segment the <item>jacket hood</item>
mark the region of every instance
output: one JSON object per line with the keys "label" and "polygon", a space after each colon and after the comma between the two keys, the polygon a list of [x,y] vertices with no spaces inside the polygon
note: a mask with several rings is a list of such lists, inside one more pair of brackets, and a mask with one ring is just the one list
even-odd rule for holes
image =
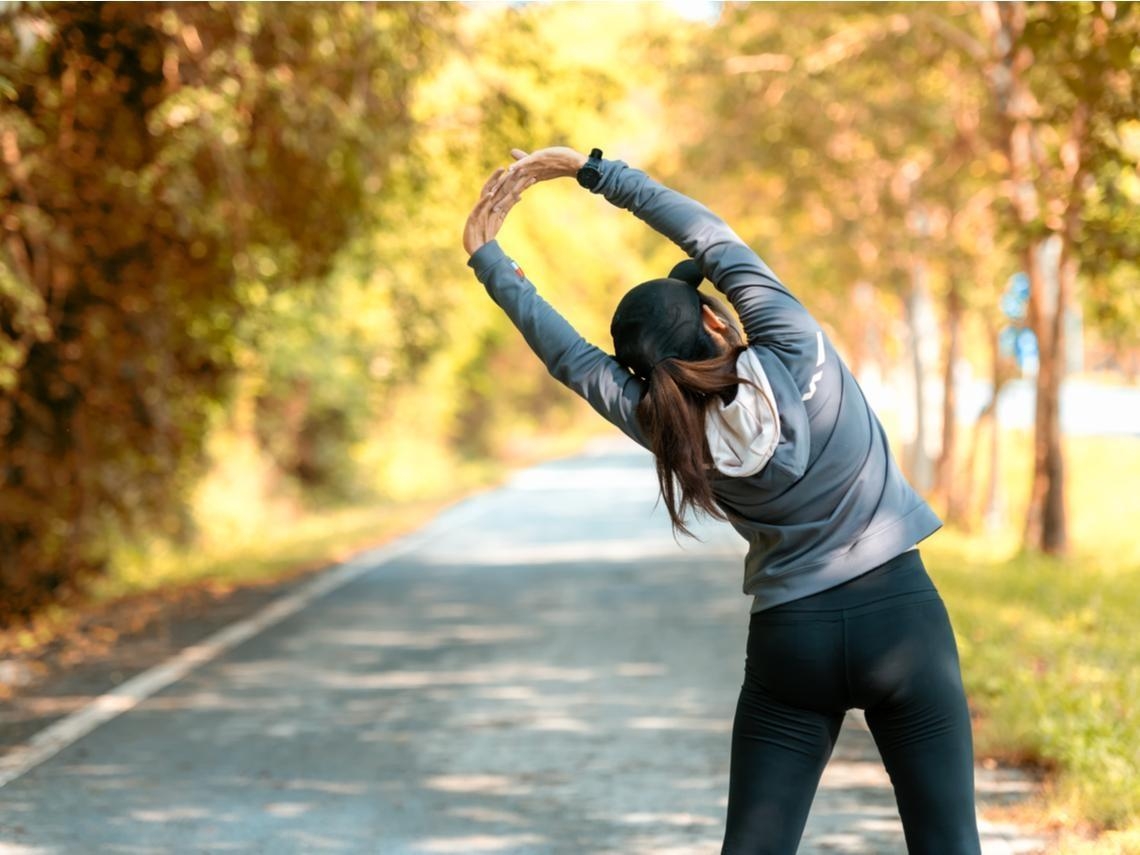
{"label": "jacket hood", "polygon": [[780,437],[780,424],[773,391],[766,374],[754,350],[750,348],[739,356],[736,367],[739,376],[755,385],[740,384],[734,400],[728,404],[718,401],[706,410],[705,430],[714,466],[722,474],[732,477],[745,477],[757,474],[775,454]]}

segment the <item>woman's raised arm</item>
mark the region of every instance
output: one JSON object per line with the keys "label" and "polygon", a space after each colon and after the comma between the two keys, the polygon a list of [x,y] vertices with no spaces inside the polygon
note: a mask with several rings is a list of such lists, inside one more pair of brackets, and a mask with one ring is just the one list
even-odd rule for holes
{"label": "woman's raised arm", "polygon": [[503,170],[497,170],[485,184],[464,228],[463,243],[471,257],[468,263],[491,297],[513,323],[553,377],[581,396],[600,414],[643,446],[646,441],[636,417],[636,408],[644,392],[643,383],[627,371],[611,356],[587,341],[542,297],[520,267],[505,254],[495,238],[507,214],[517,201],[528,179],[514,183],[505,190],[499,185]]}
{"label": "woman's raised arm", "polygon": [[[600,167],[601,178],[591,191],[604,196],[610,203],[629,211],[675,243],[699,264],[704,275],[730,300],[739,315],[750,342],[785,346],[797,337],[815,337],[819,325],[769,267],[722,219],[702,204],[658,182],[619,160],[603,160]],[[527,154],[517,149],[511,153],[518,160],[499,176],[491,193],[508,200],[538,182],[561,177],[574,177],[587,159],[585,155],[567,147],[553,147]]]}

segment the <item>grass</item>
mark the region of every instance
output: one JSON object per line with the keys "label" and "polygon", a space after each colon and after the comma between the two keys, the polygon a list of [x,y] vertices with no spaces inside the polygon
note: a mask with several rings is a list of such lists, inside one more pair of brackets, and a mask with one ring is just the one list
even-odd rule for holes
{"label": "grass", "polygon": [[[1140,609],[1140,524],[1134,492],[1140,481],[1140,441],[1127,438],[1072,438],[1067,445],[1072,555],[1061,559],[1018,553],[1017,521],[1023,518],[1024,497],[1010,494],[1008,530],[983,534],[942,531],[923,548],[955,620],[970,700],[977,714],[976,737],[979,755],[1036,763],[1049,770],[1046,799],[1035,819],[1063,830],[1061,852],[1140,853],[1140,634],[1134,630]],[[1028,486],[1031,437],[1007,437],[1003,483]],[[1081,838],[1101,831],[1092,844]]]}
{"label": "grass", "polygon": [[346,560],[357,552],[416,528],[436,513],[451,497],[444,496],[436,500],[400,503],[375,502],[362,506],[310,512],[298,515],[262,532],[260,537],[253,536],[202,550],[178,550],[164,543],[151,544],[147,549],[124,549],[120,551],[114,572],[94,586],[92,593],[95,601],[105,601],[148,591],[208,582],[230,586],[281,579],[305,570]]}
{"label": "grass", "polygon": [[117,549],[112,571],[91,590],[95,601],[105,601],[145,592],[207,582],[217,585],[233,585],[277,580],[310,568],[343,561],[356,553],[419,527],[448,504],[498,482],[515,467],[577,449],[585,438],[581,432],[568,432],[549,441],[517,439],[499,459],[464,460],[446,449],[431,445],[432,438],[391,449],[382,473],[384,499],[322,509],[307,506],[271,466],[250,436],[220,432],[213,440],[214,468],[199,486],[191,504],[199,533],[192,548],[177,548],[164,541],[122,545]]}

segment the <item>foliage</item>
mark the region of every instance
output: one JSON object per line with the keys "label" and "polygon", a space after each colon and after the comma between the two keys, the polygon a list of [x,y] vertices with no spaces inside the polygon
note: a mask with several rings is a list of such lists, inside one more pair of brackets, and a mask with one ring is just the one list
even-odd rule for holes
{"label": "foliage", "polygon": [[[10,618],[75,590],[74,581],[105,566],[111,546],[146,532],[146,538],[194,542],[197,519],[186,500],[204,470],[226,462],[205,446],[209,433],[226,432],[241,448],[251,435],[278,476],[266,477],[268,492],[322,502],[434,490],[465,456],[507,452],[519,435],[544,425],[564,426],[582,407],[559,392],[472,278],[458,250],[457,236],[474,190],[512,146],[647,135],[637,111],[627,111],[627,87],[642,84],[651,74],[634,56],[629,84],[619,83],[607,58],[647,28],[663,29],[666,12],[636,7],[607,9],[609,26],[589,39],[563,39],[585,23],[572,9],[353,4],[313,7],[231,4],[226,7],[88,4],[6,7],[0,78],[8,163],[3,185],[8,233],[0,266],[0,426],[4,437],[4,515],[0,519],[1,589]],[[564,202],[582,212],[597,200],[568,200],[556,190],[544,230],[511,227],[506,236],[526,263],[578,254],[583,286],[560,296],[556,281],[567,274],[546,264],[554,297],[572,295],[580,305],[567,311],[587,332],[601,334],[616,289],[634,278],[635,261],[615,263],[589,252],[593,246],[609,246],[616,257],[638,224],[615,218],[582,232],[565,229],[556,205]]]}
{"label": "foliage", "polygon": [[[455,42],[432,74],[420,80],[410,105],[418,130],[407,155],[392,167],[386,196],[372,201],[373,219],[401,227],[375,229],[350,241],[333,270],[314,291],[276,293],[244,327],[242,361],[256,407],[257,432],[285,470],[303,481],[307,495],[336,499],[371,493],[406,498],[432,492],[469,458],[508,455],[520,436],[544,425],[560,429],[582,409],[572,396],[562,395],[467,269],[457,238],[473,198],[491,167],[505,162],[510,146],[533,147],[555,140],[573,140],[623,126],[611,120],[626,99],[624,87],[595,60],[577,55],[574,42],[563,40],[562,9],[472,9],[456,29]],[[636,223],[608,231],[600,225],[575,232],[564,228],[564,214],[529,198],[502,238],[548,295],[557,300],[566,268],[532,265],[531,258],[576,255],[603,233],[616,248]],[[593,310],[607,311],[616,276],[614,267],[598,257],[572,267],[592,279],[583,328],[589,335],[601,331]],[[607,29],[611,40],[645,22],[633,10],[612,9],[608,16],[625,24]],[[596,204],[555,191],[556,205]],[[564,295],[581,305],[582,294]]]}
{"label": "foliage", "polygon": [[1117,130],[1118,157],[1103,157],[1094,168],[1096,177],[1086,197],[1081,243],[1082,267],[1088,277],[1084,295],[1085,308],[1097,327],[1121,350],[1140,346],[1140,252],[1140,121],[1123,122]]}
{"label": "foliage", "polygon": [[177,6],[91,3],[6,8],[0,32],[4,173],[0,179],[6,235],[0,267],[0,434],[3,438],[0,594],[7,616],[22,615],[74,588],[74,580],[103,566],[112,529],[185,531],[182,497],[195,473],[213,402],[223,400],[233,371],[237,319],[273,289],[326,272],[343,243],[359,227],[363,200],[383,190],[390,159],[409,146],[408,92],[436,38],[441,15],[421,5],[309,7],[287,5]]}
{"label": "foliage", "polygon": [[[794,7],[796,27],[780,26],[790,7],[736,6],[719,27],[702,37],[691,63],[678,68],[676,82],[683,97],[677,109],[692,132],[685,139],[693,163],[716,163],[711,179],[730,205],[747,205],[739,211],[743,229],[814,304],[827,301],[827,291],[844,292],[860,278],[892,291],[904,292],[913,255],[932,261],[978,250],[954,240],[970,233],[952,229],[954,216],[974,210],[973,196],[981,193],[983,205],[993,178],[976,132],[981,95],[968,70],[921,26],[919,13],[897,4],[887,16],[880,7],[853,4],[839,8],[807,5]],[[749,192],[731,192],[743,182]],[[844,311],[836,301],[836,317]],[[716,134],[703,132],[711,124]]]}

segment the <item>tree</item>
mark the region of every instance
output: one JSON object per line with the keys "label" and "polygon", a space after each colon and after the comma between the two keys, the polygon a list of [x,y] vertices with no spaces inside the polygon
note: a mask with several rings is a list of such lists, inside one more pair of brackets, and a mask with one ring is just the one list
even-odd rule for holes
{"label": "tree", "polygon": [[0,257],[0,599],[6,617],[25,616],[104,566],[114,532],[185,527],[181,497],[196,471],[212,405],[226,397],[233,374],[236,323],[255,295],[323,275],[360,222],[366,198],[384,191],[391,159],[407,148],[412,126],[407,96],[447,15],[435,6],[416,4],[329,6],[65,3],[6,7],[0,28],[0,97],[4,242]]}
{"label": "tree", "polygon": [[[940,290],[945,296],[948,339],[953,344],[966,311],[980,301],[972,288],[967,295],[962,280],[982,244],[964,221],[981,222],[976,210],[993,194],[978,126],[982,95],[976,76],[920,21],[926,13],[922,6],[896,5],[885,15],[881,7],[796,7],[797,27],[780,26],[785,7],[747,7],[736,10],[725,31],[710,34],[694,65],[703,74],[692,85],[688,110],[711,103],[710,115],[684,123],[695,130],[694,163],[717,163],[721,204],[730,211],[739,198],[749,207],[740,220],[797,291],[809,298],[821,319],[856,325],[847,331],[856,342],[864,333],[850,302],[836,297],[849,287],[862,290],[867,282],[902,305],[907,331],[904,338],[913,379],[915,437],[904,455],[909,473],[921,490],[934,486],[949,494],[956,425],[952,382],[944,384],[942,458],[935,472],[927,447],[933,445],[936,417],[929,401],[939,357],[940,329],[933,312]],[[957,360],[957,348],[947,349],[945,378]]]}
{"label": "tree", "polygon": [[1026,544],[1050,553],[1063,553],[1068,546],[1060,417],[1060,389],[1065,370],[1065,314],[1074,299],[1082,257],[1083,219],[1098,165],[1119,160],[1126,154],[1120,143],[1121,122],[1137,119],[1136,85],[1139,73],[1131,58],[1140,30],[1134,5],[1105,2],[1076,4],[985,4],[982,16],[989,40],[984,51],[974,44],[975,55],[985,60],[1009,176],[1008,199],[1022,264],[1031,284],[1027,320],[1038,341],[1039,359],[1035,413],[1034,471],[1024,535]]}
{"label": "tree", "polygon": [[[742,202],[754,212],[743,226],[826,318],[823,276],[854,282],[870,281],[902,298],[910,322],[920,439],[908,467],[921,488],[926,467],[921,454],[924,340],[915,323],[925,314],[926,295],[942,282],[951,337],[965,311],[996,312],[1000,265],[988,265],[987,275],[964,288],[981,253],[1014,258],[1031,280],[1029,319],[1041,351],[1035,434],[1036,462],[1025,532],[1026,544],[1056,553],[1066,544],[1059,408],[1066,308],[1072,301],[1079,271],[1096,264],[1098,293],[1109,297],[1134,280],[1116,278],[1120,260],[1136,257],[1135,218],[1105,201],[1135,195],[1135,146],[1137,14],[1132,4],[1099,3],[968,6],[893,5],[889,11],[860,6],[795,8],[796,27],[781,26],[789,7],[733,7],[724,30],[709,33],[677,89],[686,94],[684,127],[692,129],[694,163],[716,164],[724,210]],[[955,447],[953,398],[944,399],[943,451],[938,482],[949,504],[960,504],[948,487]],[[754,213],[760,198],[779,208],[779,218]],[[952,396],[953,347],[947,349],[946,394]],[[983,211],[997,197],[1003,208],[994,221]]]}

